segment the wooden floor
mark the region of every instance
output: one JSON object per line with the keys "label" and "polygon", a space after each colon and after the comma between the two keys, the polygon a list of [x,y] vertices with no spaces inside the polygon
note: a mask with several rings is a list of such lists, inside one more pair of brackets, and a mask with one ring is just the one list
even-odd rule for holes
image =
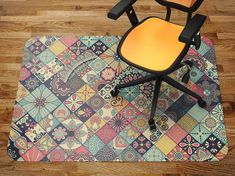
{"label": "wooden floor", "polygon": [[[187,162],[179,163],[71,163],[33,163],[17,162],[11,161],[6,152],[9,129],[9,125],[11,121],[12,111],[17,89],[17,82],[19,74],[19,70],[22,59],[24,42],[30,37],[40,35],[63,35],[67,34],[86,35],[122,35],[130,26],[126,17],[121,17],[121,19],[115,22],[106,18],[106,13],[116,1],[114,0],[0,0],[0,176],[25,176],[29,175],[38,176],[57,176],[102,175],[158,175],[209,175],[213,176],[220,175],[235,175],[235,0],[206,0],[199,11],[209,17],[202,31],[203,35],[207,36],[214,41],[216,50],[219,73],[226,125],[229,142],[229,152],[226,158],[220,162],[216,163],[207,162],[203,163],[192,163]],[[142,18],[152,15],[158,15],[163,17],[165,9],[156,4],[154,0],[138,0],[136,6],[137,14]],[[173,21],[183,23],[185,16],[181,13],[174,11],[174,16]]]}

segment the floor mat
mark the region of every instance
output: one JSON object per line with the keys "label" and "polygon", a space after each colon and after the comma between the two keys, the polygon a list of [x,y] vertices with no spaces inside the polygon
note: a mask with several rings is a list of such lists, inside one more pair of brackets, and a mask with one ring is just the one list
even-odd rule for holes
{"label": "floor mat", "polygon": [[[147,74],[122,62],[116,53],[116,49],[120,38],[116,36],[83,36],[79,37],[71,36],[45,36],[33,38],[27,41],[25,45],[23,62],[21,66],[16,102],[14,108],[8,147],[8,153],[13,160],[22,161],[189,161],[217,161],[223,158],[227,153],[228,147],[225,128],[214,49],[211,41],[204,37],[200,48],[197,52],[193,47],[184,58],[193,61],[194,66],[190,73],[191,77],[187,87],[201,95],[208,105],[205,109],[200,108],[194,99],[187,95],[164,83],[162,84],[155,118],[157,127],[157,131],[153,133],[149,131],[148,124],[154,84],[151,82],[128,88],[122,89],[118,97],[112,98],[109,93],[116,83],[124,83],[130,80],[137,79]],[[185,67],[169,76],[179,81],[185,71]]]}

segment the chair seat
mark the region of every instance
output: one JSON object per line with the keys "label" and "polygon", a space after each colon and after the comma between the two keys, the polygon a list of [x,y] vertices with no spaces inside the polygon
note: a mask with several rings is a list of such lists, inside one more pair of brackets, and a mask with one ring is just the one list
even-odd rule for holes
{"label": "chair seat", "polygon": [[119,54],[123,59],[125,61],[129,63],[139,67],[147,70],[159,72],[167,70],[174,63],[185,47],[185,43],[178,41],[179,36],[183,29],[183,26],[180,26],[155,17],[150,17],[152,18],[148,18],[141,23],[126,34],[122,40],[119,47]]}

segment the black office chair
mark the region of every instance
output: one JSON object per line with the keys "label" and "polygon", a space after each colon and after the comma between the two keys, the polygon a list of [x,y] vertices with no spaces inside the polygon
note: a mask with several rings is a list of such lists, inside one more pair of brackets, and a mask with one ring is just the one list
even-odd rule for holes
{"label": "black office chair", "polygon": [[[149,122],[150,130],[155,131],[156,127],[154,119],[161,82],[163,81],[180,90],[190,95],[198,100],[198,105],[202,108],[206,107],[206,103],[199,95],[180,84],[167,75],[169,74],[186,65],[187,65],[188,69],[182,79],[183,83],[187,83],[190,77],[190,69],[194,64],[190,61],[181,61],[187,53],[191,45],[194,45],[197,50],[201,44],[200,29],[207,17],[196,13],[192,18],[192,13],[197,10],[203,1],[204,0],[156,0],[157,2],[166,7],[167,11],[166,18],[162,19],[157,17],[149,17],[139,22],[132,5],[137,1],[135,0],[121,0],[118,4],[114,6],[108,14],[108,17],[115,20],[119,18],[125,11],[126,13],[132,25],[132,26],[125,34],[118,45],[117,52],[121,59],[126,62],[126,63],[151,74],[140,79],[129,82],[125,84],[119,84],[115,86],[114,90],[111,91],[111,95],[114,97],[118,95],[120,89],[155,80],[155,87],[152,104]],[[187,13],[187,21],[185,26],[178,25],[170,22],[171,12],[172,7]]]}

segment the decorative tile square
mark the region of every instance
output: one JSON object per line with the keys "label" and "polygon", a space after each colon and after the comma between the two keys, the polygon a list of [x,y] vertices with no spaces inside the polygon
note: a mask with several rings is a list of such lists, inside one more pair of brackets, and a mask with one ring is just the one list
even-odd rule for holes
{"label": "decorative tile square", "polygon": [[71,117],[71,111],[69,111],[69,109],[63,104],[62,104],[59,106],[53,111],[53,115],[56,119],[57,120],[61,122],[65,120],[66,120]]}
{"label": "decorative tile square", "polygon": [[103,36],[105,37],[101,37],[100,40],[101,41],[107,46],[110,48],[111,47],[116,43],[118,43],[119,39],[119,37],[117,36]]}
{"label": "decorative tile square", "polygon": [[219,124],[221,124],[223,123],[219,120],[215,118],[210,114],[207,114],[205,118],[199,123],[203,125],[201,126],[203,126],[208,130],[211,132],[214,132],[217,127],[221,125]]}
{"label": "decorative tile square", "polygon": [[132,119],[134,120],[130,123],[140,132],[141,133],[142,133],[148,129],[149,128],[148,119],[149,118],[148,115],[144,114],[140,115],[139,115]]}
{"label": "decorative tile square", "polygon": [[118,156],[120,157],[118,157],[120,161],[137,161],[141,160],[141,155],[132,148],[134,147],[129,146]]}
{"label": "decorative tile square", "polygon": [[204,109],[200,108],[198,104],[195,104],[187,113],[198,122],[200,122],[208,113],[208,111]]}
{"label": "decorative tile square", "polygon": [[160,94],[158,99],[157,106],[162,112],[165,112],[171,105],[172,104],[175,102],[171,100],[168,96],[163,93],[161,94]]}
{"label": "decorative tile square", "polygon": [[94,135],[85,142],[84,146],[94,155],[101,149],[105,146],[105,145],[102,141],[98,136],[94,134]]}
{"label": "decorative tile square", "polygon": [[107,146],[106,146],[100,150],[96,153],[95,158],[99,161],[113,161],[116,157],[116,155],[114,151]]}
{"label": "decorative tile square", "polygon": [[140,134],[137,130],[137,129],[130,125],[130,124],[128,125],[119,133],[121,137],[122,136],[130,145]]}
{"label": "decorative tile square", "polygon": [[58,75],[59,74],[56,74],[50,78],[45,82],[44,81],[44,85],[50,89],[58,98],[62,102],[63,102],[70,97],[73,93],[73,92],[69,86],[62,80],[60,78]]}
{"label": "decorative tile square", "polygon": [[34,127],[36,126],[36,122],[35,119],[34,119],[28,114],[25,115],[19,119],[19,120],[15,122],[15,124],[19,129],[21,132],[25,133],[30,130]]}
{"label": "decorative tile square", "polygon": [[40,152],[44,155],[46,155],[51,151],[57,146],[57,143],[48,135],[46,135],[42,137],[36,144],[36,146]]}
{"label": "decorative tile square", "polygon": [[136,138],[132,143],[131,145],[140,155],[144,155],[152,146],[153,145],[145,136],[141,134],[141,135]]}
{"label": "decorative tile square", "polygon": [[189,160],[187,159],[191,156],[186,153],[188,152],[186,152],[181,148],[178,146],[177,146],[169,153],[168,153],[167,157],[168,157],[170,161],[184,161]]}
{"label": "decorative tile square", "polygon": [[74,94],[66,100],[64,101],[64,105],[65,105],[73,112],[74,112],[84,103],[81,97],[79,97],[76,93]]}
{"label": "decorative tile square", "polygon": [[44,82],[57,73],[63,68],[63,64],[59,60],[55,58],[56,59],[54,59],[49,63],[36,72],[35,74],[41,82]]}
{"label": "decorative tile square", "polygon": [[48,47],[55,43],[56,41],[60,39],[60,36],[44,36],[39,39],[44,45]]}
{"label": "decorative tile square", "polygon": [[[122,89],[117,97],[111,97],[110,92],[116,84],[123,84],[143,77],[150,74],[123,62],[117,53],[117,47],[121,37],[115,36],[43,36],[30,39],[25,44],[24,55],[20,70],[17,95],[14,108],[7,151],[10,157],[18,161],[40,161],[44,162],[57,161],[136,161],[140,162],[147,161],[217,161],[223,159],[228,151],[228,144],[224,122],[224,118],[214,51],[211,41],[206,38],[202,37],[202,45],[199,51],[191,48],[183,60],[192,60],[194,65],[190,73],[191,79],[186,86],[193,91],[202,96],[209,105],[204,109],[199,107],[196,100],[171,86],[163,82],[154,119],[157,127],[156,131],[150,131],[148,122],[151,109],[154,86],[154,81]],[[185,68],[168,75],[180,83]]]}
{"label": "decorative tile square", "polygon": [[165,131],[164,132],[171,128],[175,123],[174,121],[165,114],[163,114],[161,115],[156,118],[155,117],[155,122],[158,127],[161,131]]}
{"label": "decorative tile square", "polygon": [[92,96],[87,102],[88,105],[95,111],[97,111],[101,109],[105,104],[105,103],[104,99],[100,96],[96,94],[97,95]]}
{"label": "decorative tile square", "polygon": [[198,124],[190,133],[191,136],[201,143],[202,143],[210,136],[211,132],[209,131],[200,124]]}
{"label": "decorative tile square", "polygon": [[18,121],[18,120],[26,114],[26,111],[18,104],[16,104],[13,111],[12,120],[14,122]]}
{"label": "decorative tile square", "polygon": [[84,86],[79,89],[76,93],[77,96],[80,97],[83,102],[84,102],[88,101],[91,97],[95,95],[96,92],[88,85],[86,83]]}
{"label": "decorative tile square", "polygon": [[27,63],[26,61],[25,66],[29,71],[30,69],[31,73],[36,74],[38,70],[39,70],[45,66],[45,65],[41,60],[34,56],[31,56],[31,58]]}
{"label": "decorative tile square", "polygon": [[88,66],[88,68],[85,73],[86,74],[83,73],[80,75],[85,83],[90,84],[88,85],[93,85],[93,83],[97,80],[99,80],[99,78],[96,72],[95,72],[90,68]]}
{"label": "decorative tile square", "polygon": [[116,71],[111,67],[107,67],[103,69],[100,73],[100,77],[104,80],[108,82],[110,82],[114,80],[116,76]]}
{"label": "decorative tile square", "polygon": [[41,61],[45,64],[47,64],[53,60],[53,58],[54,60],[56,56],[48,49],[47,49],[41,53],[38,55],[37,54],[37,58],[41,59],[39,60]]}
{"label": "decorative tile square", "polygon": [[93,60],[89,65],[95,72],[100,73],[100,71],[107,67],[107,66],[106,62],[102,61],[104,60],[102,59],[96,58],[98,59]]}
{"label": "decorative tile square", "polygon": [[72,52],[68,49],[65,50],[59,54],[58,53],[57,57],[62,63],[66,65],[67,64],[71,63],[72,61],[76,59],[77,56]]}
{"label": "decorative tile square", "polygon": [[119,113],[117,114],[106,123],[109,124],[112,129],[113,129],[118,133],[122,131],[129,123],[127,118],[126,118],[121,114]]}
{"label": "decorative tile square", "polygon": [[57,126],[48,133],[53,140],[58,144],[62,143],[67,137],[68,135],[68,130],[61,124],[60,124]]}
{"label": "decorative tile square", "polygon": [[18,102],[22,99],[26,97],[28,95],[29,95],[30,92],[20,83],[20,80],[18,83],[18,90],[16,96],[16,101]]}
{"label": "decorative tile square", "polygon": [[77,56],[81,55],[81,54],[87,50],[88,50],[88,47],[83,43],[79,40],[76,41],[76,42],[71,45],[70,44],[69,50],[70,50]]}
{"label": "decorative tile square", "polygon": [[129,146],[129,145],[125,139],[119,135],[117,135],[110,141],[109,146],[111,149],[112,147],[114,151],[117,155],[121,155],[120,154],[127,146]]}
{"label": "decorative tile square", "polygon": [[49,160],[50,161],[55,162],[63,160],[64,162],[68,157],[67,153],[60,147],[58,146],[47,155],[47,157]]}
{"label": "decorative tile square", "polygon": [[41,161],[41,160],[44,156],[42,152],[40,152],[40,150],[35,146],[34,146],[27,151],[27,152],[22,155],[23,160],[28,161]]}
{"label": "decorative tile square", "polygon": [[152,146],[143,156],[143,157],[147,162],[148,160],[155,161],[165,161],[166,156],[165,155],[165,154],[160,151],[162,150],[159,150],[156,146]]}
{"label": "decorative tile square", "polygon": [[105,125],[105,121],[99,116],[96,114],[93,115],[93,116],[88,119],[85,123],[90,130],[92,130],[93,133],[95,133]]}
{"label": "decorative tile square", "polygon": [[[78,148],[83,144],[85,143],[88,138],[88,134],[89,132],[87,126],[81,121],[75,117],[76,118],[70,118],[62,122],[62,124],[65,128],[67,132],[67,135],[65,135],[65,139],[60,143],[60,147],[62,148],[69,154]],[[58,135],[57,131],[56,133],[55,131],[55,135]],[[60,132],[59,134],[61,134]]]}
{"label": "decorative tile square", "polygon": [[116,96],[118,97],[114,97],[110,100],[109,105],[115,109],[115,110],[119,112],[120,111],[125,107],[126,107],[129,102],[124,98],[120,96]]}
{"label": "decorative tile square", "polygon": [[145,96],[141,94],[137,96],[132,102],[133,105],[140,111],[144,113],[148,113],[148,109],[150,109],[151,104],[150,100],[145,97]]}
{"label": "decorative tile square", "polygon": [[132,102],[140,93],[139,86],[134,86],[126,88],[125,88],[120,91],[120,95],[130,102]]}
{"label": "decorative tile square", "polygon": [[65,36],[63,37],[62,38],[61,36],[60,41],[68,47],[69,47],[73,44],[79,40],[79,38],[74,36]]}
{"label": "decorative tile square", "polygon": [[197,121],[189,115],[187,114],[186,114],[177,122],[179,126],[185,130],[186,132],[190,132],[197,124]]}
{"label": "decorative tile square", "polygon": [[34,43],[27,48],[36,56],[43,52],[46,48],[46,46],[39,41],[38,40],[34,42]]}
{"label": "decorative tile square", "polygon": [[[195,100],[188,95],[184,94],[180,97],[180,98],[169,107],[165,112],[165,114],[169,117],[174,121],[176,122],[180,120],[180,118],[184,116],[191,107],[195,105],[193,104],[196,104]],[[176,110],[180,108],[180,107],[184,107],[184,109],[179,110],[181,111]]]}
{"label": "decorative tile square", "polygon": [[109,84],[105,85],[100,91],[99,89],[99,94],[105,101],[109,102],[112,97],[110,93],[110,91],[114,88],[110,85]]}
{"label": "decorative tile square", "polygon": [[93,44],[90,48],[97,56],[99,56],[107,50],[108,48],[104,43],[99,40]]}
{"label": "decorative tile square", "polygon": [[154,144],[155,144],[158,139],[162,136],[165,134],[158,128],[157,127],[156,131],[152,132],[154,131],[150,131],[150,130],[148,127],[145,132],[142,133],[146,138]]}
{"label": "decorative tile square", "polygon": [[111,126],[107,124],[105,125],[100,129],[96,132],[96,135],[106,144],[108,144],[117,134],[117,132],[111,127],[109,127]]}
{"label": "decorative tile square", "polygon": [[[205,43],[203,41],[200,47],[198,51],[197,49],[198,54],[199,52],[201,56],[202,56],[207,53],[210,49],[210,46],[209,46]],[[195,51],[196,51],[196,50],[195,49]]]}
{"label": "decorative tile square", "polygon": [[217,83],[216,83],[208,77],[209,76],[203,75],[196,83],[197,85],[202,88],[203,92],[203,98],[207,103],[207,107],[205,108],[209,111],[211,111],[220,101],[221,103],[221,98],[219,88]]}
{"label": "decorative tile square", "polygon": [[54,44],[49,47],[49,48],[56,56],[61,53],[66,49],[66,46],[62,43],[60,41],[56,41]]}
{"label": "decorative tile square", "polygon": [[99,37],[93,36],[81,36],[80,39],[80,41],[86,45],[87,47],[91,47],[93,44],[99,40]]}
{"label": "decorative tile square", "polygon": [[105,121],[107,122],[114,117],[117,113],[117,111],[112,107],[108,104],[106,104],[97,112],[100,117]]}
{"label": "decorative tile square", "polygon": [[202,146],[206,146],[205,147],[208,151],[214,155],[216,154],[223,148],[224,144],[225,143],[221,142],[217,137],[216,138],[213,134],[209,136],[202,145]]}
{"label": "decorative tile square", "polygon": [[134,106],[132,106],[134,105],[130,103],[126,105],[120,112],[120,114],[124,117],[130,122],[131,122],[138,116],[140,116],[144,113],[142,113]]}
{"label": "decorative tile square", "polygon": [[225,144],[227,143],[226,132],[225,126],[226,125],[222,124],[218,127],[217,128],[213,133],[213,135],[214,135],[221,141]]}
{"label": "decorative tile square", "polygon": [[84,161],[86,162],[88,161],[92,161],[93,159],[93,157],[90,151],[86,148],[83,146],[82,146],[77,149],[75,151],[70,157],[70,160],[68,161],[82,161],[80,162]]}
{"label": "decorative tile square", "polygon": [[174,142],[178,144],[187,134],[187,132],[182,129],[178,124],[173,125],[169,130],[168,130],[166,134],[167,134],[167,136],[171,138]]}
{"label": "decorative tile square", "polygon": [[59,125],[60,122],[56,119],[58,118],[52,117],[54,116],[50,114],[48,115],[39,122],[39,125],[48,133],[52,130],[58,125]]}
{"label": "decorative tile square", "polygon": [[19,101],[19,103],[35,120],[36,121],[38,122],[47,115],[51,112],[58,106],[61,104],[60,100],[46,87],[43,85],[40,86],[28,95]]}
{"label": "decorative tile square", "polygon": [[99,54],[100,58],[101,58],[112,68],[119,74],[120,73],[128,67],[128,65],[121,60],[116,51],[117,45],[118,44],[114,44],[114,45],[105,51],[100,55]]}
{"label": "decorative tile square", "polygon": [[31,76],[22,81],[21,82],[24,87],[27,88],[28,91],[32,91],[36,89],[37,87],[41,85],[41,81],[36,77],[33,75],[29,75]]}
{"label": "decorative tile square", "polygon": [[166,135],[162,136],[158,141],[157,140],[155,144],[158,149],[159,149],[166,155],[177,145],[173,140]]}
{"label": "decorative tile square", "polygon": [[190,135],[187,135],[181,142],[180,141],[178,145],[185,151],[188,153],[186,154],[192,155],[197,149],[198,148],[200,147],[200,143],[196,140]]}
{"label": "decorative tile square", "polygon": [[[136,90],[135,91],[133,86],[132,89],[133,91],[134,89],[133,93],[136,93],[133,95],[137,96],[137,93],[142,94],[148,98],[149,99],[151,99],[153,95],[154,87],[154,86],[153,82],[146,82],[148,83],[141,84],[137,86],[134,86],[138,89]],[[127,99],[131,102],[132,100]]]}
{"label": "decorative tile square", "polygon": [[83,105],[78,108],[78,109],[75,113],[81,121],[86,122],[94,113],[95,115],[95,111],[85,103]]}

